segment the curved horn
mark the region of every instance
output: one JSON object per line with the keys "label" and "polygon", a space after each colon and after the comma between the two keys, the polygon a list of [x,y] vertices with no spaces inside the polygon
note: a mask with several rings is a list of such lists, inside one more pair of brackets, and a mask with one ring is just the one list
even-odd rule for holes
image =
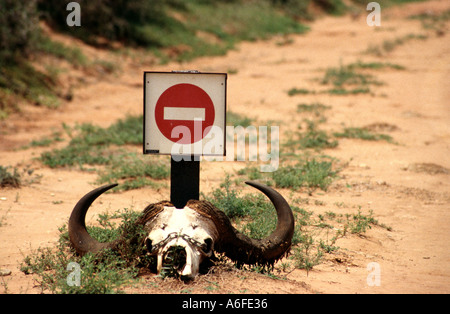
{"label": "curved horn", "polygon": [[[218,246],[218,250],[239,263],[252,264],[272,264],[289,252],[291,246],[291,242],[294,232],[294,217],[291,208],[283,197],[277,192],[271,188],[263,184],[252,181],[247,181],[246,184],[256,188],[265,194],[272,202],[276,210],[278,219],[276,229],[267,237],[261,240],[252,239],[244,235],[232,227],[229,221],[225,223],[224,213],[219,219],[222,225],[220,233],[224,235]],[[232,230],[230,233],[230,226]]]}
{"label": "curved horn", "polygon": [[99,242],[90,236],[86,229],[85,222],[85,216],[91,204],[102,194],[108,190],[118,185],[119,184],[110,184],[98,188],[90,192],[80,199],[74,208],[70,217],[68,225],[70,241],[77,252],[81,255],[83,255],[89,252],[96,253],[103,249],[114,247],[113,243],[103,243]]}

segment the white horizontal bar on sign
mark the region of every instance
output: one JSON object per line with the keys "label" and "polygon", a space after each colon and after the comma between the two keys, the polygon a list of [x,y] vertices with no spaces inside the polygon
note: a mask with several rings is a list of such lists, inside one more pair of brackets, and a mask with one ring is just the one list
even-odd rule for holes
{"label": "white horizontal bar on sign", "polygon": [[198,120],[205,121],[205,108],[180,107],[165,107],[164,110],[164,119],[167,120]]}

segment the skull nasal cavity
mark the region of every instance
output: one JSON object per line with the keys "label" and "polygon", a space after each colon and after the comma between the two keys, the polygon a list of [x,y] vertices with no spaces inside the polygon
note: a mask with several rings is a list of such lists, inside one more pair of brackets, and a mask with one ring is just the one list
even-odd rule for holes
{"label": "skull nasal cavity", "polygon": [[163,266],[175,270],[179,270],[181,271],[184,267],[186,263],[186,251],[184,247],[180,246],[173,246],[171,247],[170,247],[166,254],[164,258]]}

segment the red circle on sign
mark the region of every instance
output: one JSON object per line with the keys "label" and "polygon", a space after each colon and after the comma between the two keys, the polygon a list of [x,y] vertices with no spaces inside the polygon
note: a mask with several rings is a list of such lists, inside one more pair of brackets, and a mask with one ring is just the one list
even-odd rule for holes
{"label": "red circle on sign", "polygon": [[[155,107],[155,118],[158,128],[165,137],[173,142],[184,144],[189,144],[194,143],[202,139],[210,130],[215,118],[215,112],[214,105],[210,97],[204,90],[197,86],[192,84],[182,83],[170,87],[163,92],[157,101]],[[195,115],[200,113],[198,118],[202,118],[202,121],[194,121]]]}

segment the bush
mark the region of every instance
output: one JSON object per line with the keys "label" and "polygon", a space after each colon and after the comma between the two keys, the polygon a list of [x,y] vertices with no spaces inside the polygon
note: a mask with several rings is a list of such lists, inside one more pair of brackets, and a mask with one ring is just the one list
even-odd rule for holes
{"label": "bush", "polygon": [[295,166],[288,166],[279,168],[276,172],[273,173],[273,179],[275,182],[277,187],[297,189],[301,187],[306,187],[312,190],[316,188],[319,188],[325,191],[331,183],[333,178],[336,176],[336,172],[332,170],[332,163],[327,161],[318,161],[313,159],[303,163],[299,163]]}
{"label": "bush", "polygon": [[7,187],[11,187],[16,188],[20,187],[21,183],[21,180],[20,175],[17,169],[18,168],[14,168],[12,173],[8,169],[12,167],[6,167],[0,166],[0,188]]}
{"label": "bush", "polygon": [[309,13],[308,10],[311,0],[270,0],[273,5],[281,7],[283,10],[295,17],[300,18],[308,19],[312,19],[312,17]]}
{"label": "bush", "polygon": [[231,219],[237,217],[243,217],[249,214],[251,210],[254,206],[254,201],[247,197],[241,197],[239,191],[231,187],[231,181],[229,175],[227,175],[224,181],[219,188],[213,191],[210,196],[206,197],[206,200],[210,202],[215,206],[220,209]]}
{"label": "bush", "polygon": [[38,14],[36,8],[36,0],[19,1],[13,0],[0,0],[0,65],[8,59],[14,58],[18,55],[27,55],[33,50],[39,32],[38,21]]}
{"label": "bush", "polygon": [[27,60],[38,47],[42,37],[39,26],[39,16],[36,6],[37,0],[22,1],[8,0],[0,0],[0,119],[5,118],[9,113],[17,110],[17,102],[23,99],[38,105],[45,105],[51,107],[56,107],[58,100],[54,92],[55,83],[52,77],[36,70]]}
{"label": "bush", "polygon": [[273,5],[280,7],[289,14],[297,18],[314,19],[308,9],[311,3],[315,4],[321,8],[327,13],[332,14],[339,15],[344,13],[346,9],[346,5],[344,4],[342,0],[270,0]]}
{"label": "bush", "polygon": [[39,10],[41,10],[44,19],[52,26],[62,31],[67,32],[92,44],[99,44],[98,37],[105,38],[105,39],[122,41],[133,44],[159,45],[157,42],[148,42],[148,38],[143,38],[139,31],[144,25],[151,24],[165,25],[171,20],[165,13],[166,5],[181,6],[181,1],[169,0],[154,0],[150,1],[132,0],[82,0],[76,1],[80,4],[81,10],[81,23],[82,27],[68,27],[65,20],[70,12],[65,9],[69,1],[51,0],[39,0]]}

